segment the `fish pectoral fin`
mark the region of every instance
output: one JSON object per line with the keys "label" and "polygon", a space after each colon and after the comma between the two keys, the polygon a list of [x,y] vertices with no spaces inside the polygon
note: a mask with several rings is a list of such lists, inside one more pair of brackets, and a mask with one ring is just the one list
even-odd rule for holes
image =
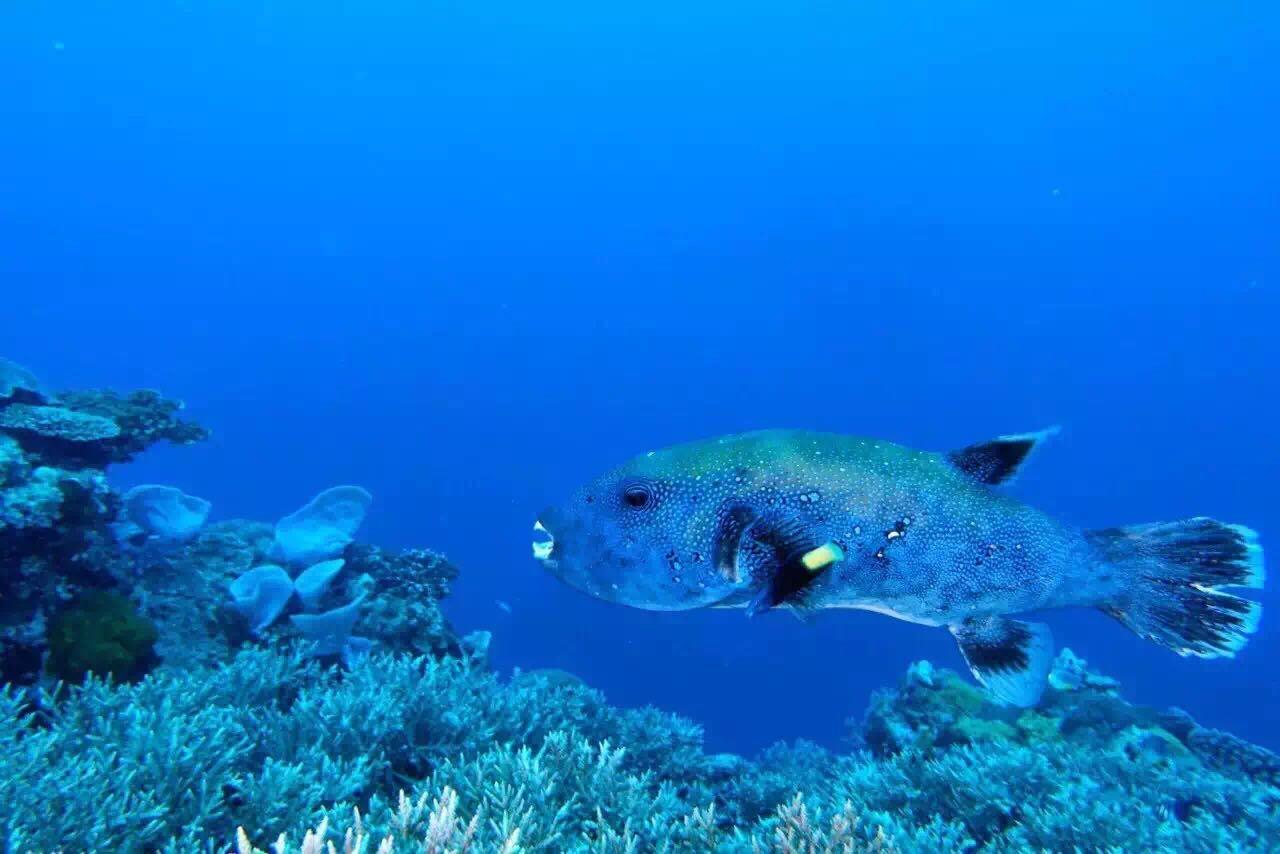
{"label": "fish pectoral fin", "polygon": [[838,543],[820,541],[805,521],[795,517],[788,517],[784,519],[758,522],[752,532],[753,537],[772,551],[773,559],[769,563],[769,576],[763,588],[747,607],[750,616],[785,603],[802,619],[809,610],[805,602],[805,591],[814,580],[832,566],[846,557]]}
{"label": "fish pectoral fin", "polygon": [[949,628],[975,678],[1001,703],[1021,707],[1034,706],[1039,700],[1052,665],[1053,643],[1049,627],[1041,623],[1026,622],[999,616],[971,618]]}
{"label": "fish pectoral fin", "polygon": [[1011,480],[1031,453],[1042,441],[1058,432],[1057,426],[1037,432],[1002,436],[992,440],[972,445],[946,455],[951,465],[974,480],[984,484],[995,485],[1005,483]]}
{"label": "fish pectoral fin", "polygon": [[805,625],[811,625],[818,614],[818,609],[812,606],[803,591],[789,598],[785,604],[787,611],[801,623]]}
{"label": "fish pectoral fin", "polygon": [[732,584],[740,581],[738,565],[743,536],[757,518],[753,510],[745,505],[734,505],[727,508],[721,513],[716,530],[712,558],[713,564],[724,579]]}

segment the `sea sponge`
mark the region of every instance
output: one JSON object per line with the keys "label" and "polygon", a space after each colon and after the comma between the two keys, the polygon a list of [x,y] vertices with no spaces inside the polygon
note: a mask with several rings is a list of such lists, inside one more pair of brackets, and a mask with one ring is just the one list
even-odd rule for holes
{"label": "sea sponge", "polygon": [[314,564],[298,575],[294,582],[295,592],[305,609],[313,612],[318,609],[335,576],[340,572],[345,564],[344,559],[335,559]]}
{"label": "sea sponge", "polygon": [[338,486],[323,491],[302,508],[280,520],[276,527],[275,539],[281,558],[293,565],[310,565],[338,556],[352,541],[355,533],[363,521],[372,500],[370,493],[357,486]]}
{"label": "sea sponge", "polygon": [[229,587],[234,607],[245,617],[253,634],[259,634],[274,622],[288,603],[294,592],[292,579],[282,567],[272,564],[252,568],[235,579]]}
{"label": "sea sponge", "polygon": [[187,495],[177,488],[162,485],[148,484],[135,487],[124,495],[124,506],[129,520],[147,533],[166,540],[185,541],[195,536],[204,524],[212,506],[204,499]]}
{"label": "sea sponge", "polygon": [[127,598],[108,591],[96,590],[87,592],[50,621],[48,632],[49,653],[46,668],[55,677],[68,682],[81,683],[91,673],[120,682],[136,682],[160,662],[154,648],[159,635],[153,623],[141,615]]}

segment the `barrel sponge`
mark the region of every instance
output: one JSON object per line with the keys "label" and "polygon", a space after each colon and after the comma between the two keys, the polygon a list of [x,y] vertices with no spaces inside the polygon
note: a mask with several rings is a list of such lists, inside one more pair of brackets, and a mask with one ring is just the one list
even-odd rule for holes
{"label": "barrel sponge", "polygon": [[62,407],[24,404],[11,404],[0,411],[0,428],[34,434],[45,438],[80,443],[96,442],[116,438],[121,432],[119,425],[110,418],[71,410]]}
{"label": "barrel sponge", "polygon": [[372,499],[371,494],[359,486],[338,486],[323,491],[302,508],[280,520],[275,528],[275,541],[280,557],[289,564],[307,566],[338,556],[352,541],[356,531],[362,523]]}
{"label": "barrel sponge", "polygon": [[120,683],[138,681],[159,662],[154,647],[159,636],[155,624],[138,613],[131,601],[117,593],[95,590],[84,594],[50,621],[48,632],[49,651],[46,668],[54,676],[64,681],[80,683],[91,673]]}
{"label": "barrel sponge", "polygon": [[253,568],[242,574],[229,585],[233,605],[246,619],[252,632],[258,634],[272,624],[284,609],[294,592],[293,583],[287,572],[280,566],[268,564]]}
{"label": "barrel sponge", "polygon": [[318,608],[336,576],[346,564],[344,559],[334,559],[314,564],[298,575],[294,582],[295,591],[306,610],[312,611]]}
{"label": "barrel sponge", "polygon": [[209,502],[200,498],[187,495],[175,487],[152,484],[136,486],[124,495],[124,506],[128,519],[147,533],[164,540],[185,541],[194,536],[205,523],[211,507]]}

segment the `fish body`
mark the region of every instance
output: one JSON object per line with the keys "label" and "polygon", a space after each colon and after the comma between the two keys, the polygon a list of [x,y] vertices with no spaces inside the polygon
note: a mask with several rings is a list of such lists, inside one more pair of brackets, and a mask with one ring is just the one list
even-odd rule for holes
{"label": "fish body", "polygon": [[707,607],[744,608],[753,615],[779,606],[802,613],[830,609],[862,609],[951,630],[976,676],[1001,700],[1025,706],[1037,701],[1053,655],[1048,627],[1009,618],[1020,612],[1068,606],[1099,607],[1146,637],[1186,655],[1231,655],[1256,627],[1260,609],[1254,603],[1221,591],[1224,586],[1261,587],[1262,551],[1250,529],[1203,519],[1093,531],[1081,531],[998,491],[1049,432],[1007,436],[948,453],[921,451],[877,439],[805,431],[769,430],[704,440],[641,455],[581,488],[569,501],[539,516],[534,554],[562,580],[598,598],[655,611]]}

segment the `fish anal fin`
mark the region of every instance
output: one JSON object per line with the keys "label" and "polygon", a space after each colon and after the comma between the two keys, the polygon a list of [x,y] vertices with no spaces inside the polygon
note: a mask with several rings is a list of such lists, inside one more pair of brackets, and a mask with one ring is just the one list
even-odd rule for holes
{"label": "fish anal fin", "polygon": [[951,465],[974,480],[984,484],[995,485],[1005,483],[1013,478],[1032,451],[1045,439],[1057,433],[1059,428],[1053,427],[1037,432],[1001,436],[989,441],[978,443],[947,454],[947,458]]}
{"label": "fish anal fin", "polygon": [[1021,707],[1034,706],[1039,700],[1052,665],[1053,653],[1052,635],[1048,627],[1041,623],[1026,622],[1000,616],[970,618],[949,628],[975,678],[1001,703]]}

